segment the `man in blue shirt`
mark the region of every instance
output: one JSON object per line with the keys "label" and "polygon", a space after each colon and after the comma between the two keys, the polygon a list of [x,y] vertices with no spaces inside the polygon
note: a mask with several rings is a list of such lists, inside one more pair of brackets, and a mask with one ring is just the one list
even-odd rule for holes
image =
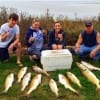
{"label": "man in blue shirt", "polygon": [[33,61],[34,60],[39,60],[41,55],[41,51],[43,47],[43,34],[40,28],[40,23],[38,19],[34,19],[32,22],[32,24],[30,28],[28,30],[26,36],[26,43],[28,47],[28,52],[30,56],[29,55],[30,59],[31,60]]}
{"label": "man in blue shirt", "polygon": [[99,32],[95,31],[93,27],[93,25],[91,21],[86,21],[85,23],[85,27],[84,31],[80,33],[78,40],[75,46],[76,48],[75,47],[75,51],[81,58],[85,58],[83,57],[87,54],[89,54],[90,58],[94,58],[92,59],[97,60],[100,58],[100,36]]}

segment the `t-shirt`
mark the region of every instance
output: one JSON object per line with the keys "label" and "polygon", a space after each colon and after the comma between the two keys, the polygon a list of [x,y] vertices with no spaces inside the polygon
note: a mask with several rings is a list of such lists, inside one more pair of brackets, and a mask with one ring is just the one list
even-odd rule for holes
{"label": "t-shirt", "polygon": [[1,25],[0,32],[0,34],[6,34],[6,32],[9,32],[11,34],[4,40],[6,41],[2,41],[0,38],[0,47],[3,48],[7,47],[7,46],[14,38],[15,34],[19,34],[20,33],[19,30],[20,32],[19,27],[16,23],[11,29],[8,24],[9,23],[4,23],[6,24]]}
{"label": "t-shirt", "polygon": [[[35,50],[41,50],[43,46],[43,34],[41,30],[39,28],[37,31],[32,28],[33,27],[30,27],[27,32],[26,38],[27,44],[27,45],[29,48],[33,48]],[[30,37],[33,36],[34,37],[34,41],[31,43],[28,42]]]}

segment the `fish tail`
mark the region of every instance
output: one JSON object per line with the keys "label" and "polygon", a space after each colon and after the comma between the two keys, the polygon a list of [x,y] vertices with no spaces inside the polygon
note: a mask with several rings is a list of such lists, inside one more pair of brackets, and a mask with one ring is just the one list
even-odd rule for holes
{"label": "fish tail", "polygon": [[24,91],[25,87],[23,87],[22,86],[21,91]]}
{"label": "fish tail", "polygon": [[8,90],[5,90],[1,92],[0,95],[2,95],[8,92],[6,91]]}
{"label": "fish tail", "polygon": [[18,79],[17,83],[21,83],[19,82],[22,80]]}
{"label": "fish tail", "polygon": [[75,94],[79,96],[79,92],[71,87],[69,89],[75,93]]}
{"label": "fish tail", "polygon": [[43,69],[43,73],[47,76],[49,77],[50,75],[44,70]]}
{"label": "fish tail", "polygon": [[96,89],[96,91],[100,91],[100,84]]}
{"label": "fish tail", "polygon": [[26,96],[30,96],[28,95],[33,91],[30,89],[25,93]]}
{"label": "fish tail", "polygon": [[81,88],[82,88],[82,85],[80,84],[77,85]]}
{"label": "fish tail", "polygon": [[46,72],[46,76],[50,77],[51,76],[47,73]]}
{"label": "fish tail", "polygon": [[57,98],[59,95],[58,91],[56,94],[55,92]]}
{"label": "fish tail", "polygon": [[28,97],[30,93],[29,92],[28,90],[24,95],[24,96]]}
{"label": "fish tail", "polygon": [[8,89],[4,89],[6,90],[2,91],[2,93],[7,93]]}
{"label": "fish tail", "polygon": [[75,91],[75,94],[79,96],[80,96],[80,93],[77,91]]}

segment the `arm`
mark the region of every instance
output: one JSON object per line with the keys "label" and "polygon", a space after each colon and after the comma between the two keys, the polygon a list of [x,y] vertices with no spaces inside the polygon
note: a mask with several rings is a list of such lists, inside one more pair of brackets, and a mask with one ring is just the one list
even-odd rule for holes
{"label": "arm", "polygon": [[10,34],[7,32],[8,33],[0,34],[1,40],[3,43]]}
{"label": "arm", "polygon": [[96,38],[98,44],[96,48],[91,51],[90,56],[92,58],[93,58],[98,50],[100,50],[100,35],[98,31]]}
{"label": "arm", "polygon": [[61,45],[66,46],[66,34],[67,33],[63,32],[58,34],[59,42]]}
{"label": "arm", "polygon": [[2,25],[0,29],[0,39],[3,43],[6,39],[10,34],[10,33],[6,31],[4,25]]}
{"label": "arm", "polygon": [[53,41],[53,40],[52,37],[53,39],[52,32],[49,32],[48,35],[48,47],[51,48]]}
{"label": "arm", "polygon": [[29,29],[26,34],[26,44],[28,47],[31,46],[32,42],[33,42],[31,36],[32,38],[32,33]]}
{"label": "arm", "polygon": [[100,50],[100,33],[98,31],[96,39],[98,44],[96,48],[96,51]]}
{"label": "arm", "polygon": [[80,46],[83,40],[82,37],[82,35],[80,34],[75,46],[76,48],[80,48]]}
{"label": "arm", "polygon": [[66,33],[64,31],[63,35],[63,39],[62,44],[64,46],[66,46]]}
{"label": "arm", "polygon": [[96,38],[98,44],[97,47],[92,51],[98,52],[96,51],[100,50],[100,33],[98,31]]}

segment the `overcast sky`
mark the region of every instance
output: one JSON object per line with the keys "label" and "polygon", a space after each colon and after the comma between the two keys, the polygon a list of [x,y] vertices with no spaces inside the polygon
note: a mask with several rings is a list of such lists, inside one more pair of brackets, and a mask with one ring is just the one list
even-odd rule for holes
{"label": "overcast sky", "polygon": [[100,0],[0,0],[0,2],[7,1],[28,1],[26,2],[31,1],[62,1],[75,2],[90,2],[91,3],[92,2],[96,3],[94,2],[99,2],[100,4]]}
{"label": "overcast sky", "polygon": [[39,1],[61,1],[59,2],[65,1],[69,3],[73,3],[71,4],[76,3],[97,3],[95,4],[100,3],[100,0],[0,0],[0,3],[7,1],[12,2],[10,1],[15,2],[16,1],[17,2],[21,2],[19,1],[23,2],[21,1],[26,2],[32,1],[33,2],[36,1],[34,2]]}
{"label": "overcast sky", "polygon": [[57,16],[62,15],[67,16],[71,18],[75,17],[75,14],[77,14],[77,17],[85,17],[98,16],[99,13],[100,15],[100,0],[0,0],[0,4],[1,8],[3,6],[7,8],[14,8],[18,10],[20,12],[26,12],[30,14],[32,14],[38,16],[38,15],[40,16],[44,14],[45,14],[45,13],[48,7],[49,11],[50,9],[50,14],[53,16]]}

